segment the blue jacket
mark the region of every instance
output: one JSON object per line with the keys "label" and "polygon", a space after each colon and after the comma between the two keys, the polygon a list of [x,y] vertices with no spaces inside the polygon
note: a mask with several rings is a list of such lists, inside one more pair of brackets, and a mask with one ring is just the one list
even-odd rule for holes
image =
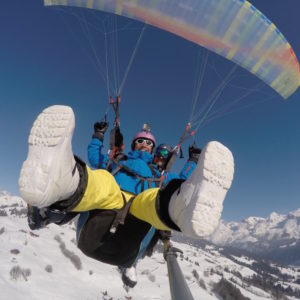
{"label": "blue jacket", "polygon": [[[153,159],[153,155],[147,152],[141,151],[132,151],[127,154],[127,159],[118,161],[120,164],[125,166],[131,170],[135,174],[144,178],[160,178],[160,173],[155,165],[152,165],[153,173],[149,167],[152,163]],[[102,153],[103,144],[98,138],[93,138],[88,147],[88,157],[90,164],[93,168],[101,169],[105,169],[108,163],[109,159],[108,155]],[[143,189],[143,184],[139,177],[128,174],[124,169],[120,169],[114,176],[116,181],[119,185],[122,190],[135,194],[139,194]],[[151,187],[157,187],[153,181],[149,187],[147,179],[144,182],[144,189],[147,189]],[[118,167],[113,161],[110,166],[112,172]]]}
{"label": "blue jacket", "polygon": [[[127,154],[127,159],[119,161],[120,164],[126,166],[136,174],[145,178],[160,178],[160,173],[155,164],[153,164],[153,155],[147,152],[141,151],[132,151]],[[103,142],[94,137],[88,146],[88,157],[90,165],[94,168],[99,169],[105,169],[109,161],[109,156],[102,153]],[[116,181],[122,190],[135,194],[139,194],[142,190],[143,185],[140,179],[135,176],[132,176],[122,169],[120,169],[114,176]],[[164,174],[163,179],[163,183],[164,185],[173,179],[182,179],[186,180],[190,175],[196,166],[195,162],[188,161],[182,170],[179,174],[169,173]],[[144,190],[149,188],[147,180],[146,179],[144,182]],[[113,172],[117,166],[114,162],[111,166]],[[150,187],[157,187],[153,181]],[[149,165],[152,165],[152,172]]]}

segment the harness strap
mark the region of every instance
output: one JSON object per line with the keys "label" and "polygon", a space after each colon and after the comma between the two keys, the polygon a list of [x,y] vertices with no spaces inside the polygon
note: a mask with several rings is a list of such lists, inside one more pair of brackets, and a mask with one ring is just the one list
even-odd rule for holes
{"label": "harness strap", "polygon": [[135,198],[135,196],[131,197],[129,201],[127,203],[124,194],[122,193],[124,204],[121,210],[115,210],[116,212],[116,216],[110,228],[110,233],[114,234],[116,231],[119,224],[124,225],[125,220],[130,208],[132,203]]}
{"label": "harness strap", "polygon": [[106,170],[110,172],[111,170],[110,171],[111,165],[111,163],[112,161],[110,157],[109,160],[106,166]]}
{"label": "harness strap", "polygon": [[[152,183],[154,183],[155,187],[160,187],[162,183],[161,182],[161,177],[159,178],[156,177],[157,175],[152,165],[148,163],[148,166],[150,169],[152,173],[156,178],[142,177],[132,170],[125,165],[121,164],[120,162],[124,157],[127,158],[125,154],[120,154],[115,158],[110,158],[110,159],[106,168],[110,172],[112,176],[115,176],[121,169],[123,170],[130,175],[135,177],[139,179],[139,183],[141,183],[141,191],[142,193],[145,189],[145,181],[147,181],[148,187],[148,188],[152,188]],[[108,168],[110,167],[112,162],[113,162],[118,166],[112,171]]]}
{"label": "harness strap", "polygon": [[148,163],[148,166],[151,171],[152,175],[155,177],[157,177],[157,175],[154,169],[152,164],[150,163]]}
{"label": "harness strap", "polygon": [[[148,164],[149,167],[154,177],[152,180],[153,183],[154,181],[155,186],[158,187],[161,185],[161,176],[159,177],[157,177],[157,174],[154,169],[152,164]],[[149,182],[148,183],[149,185]],[[149,186],[150,188],[150,185]]]}
{"label": "harness strap", "polygon": [[143,192],[145,187],[144,188],[145,183],[144,185],[145,180],[143,179],[140,180],[142,186],[141,187],[141,192]]}
{"label": "harness strap", "polygon": [[[160,180],[160,178],[153,178],[143,177],[139,175],[135,172],[129,168],[125,165],[123,165],[118,161],[123,158],[121,157],[120,159],[116,159],[112,158],[111,161],[115,163],[117,166],[111,173],[113,176],[117,174],[121,169],[128,173],[129,175],[137,177],[140,181],[142,185],[142,192],[144,189],[144,183],[145,179],[148,183],[150,188],[152,184],[153,181],[158,187]],[[151,169],[149,165],[150,171]]]}
{"label": "harness strap", "polygon": [[[127,160],[127,156],[123,153],[119,153],[112,156],[110,156],[109,160],[106,167],[106,170],[110,172],[113,176],[123,167],[119,162],[121,160]],[[116,165],[117,163],[118,168],[116,168],[112,173],[111,170],[111,165],[113,161]]]}
{"label": "harness strap", "polygon": [[152,180],[149,178],[146,179],[148,184],[148,188],[150,188],[152,185]]}
{"label": "harness strap", "polygon": [[112,177],[113,176],[117,173],[122,169],[122,166],[121,165],[117,165],[117,166],[111,173]]}

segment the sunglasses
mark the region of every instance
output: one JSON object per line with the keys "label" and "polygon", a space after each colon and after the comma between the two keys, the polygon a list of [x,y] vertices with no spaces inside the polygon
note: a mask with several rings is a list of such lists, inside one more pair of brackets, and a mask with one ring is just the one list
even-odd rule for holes
{"label": "sunglasses", "polygon": [[162,150],[157,151],[155,155],[156,156],[164,158],[167,158],[168,157],[170,152],[169,151],[165,149],[160,149]]}
{"label": "sunglasses", "polygon": [[151,146],[153,146],[153,142],[151,140],[139,138],[139,140],[138,138],[135,142],[136,144],[141,145],[145,144],[150,147]]}

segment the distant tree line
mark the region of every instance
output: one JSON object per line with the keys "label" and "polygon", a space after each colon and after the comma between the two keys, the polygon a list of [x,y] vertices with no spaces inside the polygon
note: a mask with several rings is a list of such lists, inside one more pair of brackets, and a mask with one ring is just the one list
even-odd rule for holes
{"label": "distant tree line", "polygon": [[213,288],[213,292],[217,295],[223,300],[252,300],[249,298],[244,296],[238,288],[234,285],[225,279],[223,277],[219,282],[215,284]]}
{"label": "distant tree line", "polygon": [[296,289],[292,289],[289,285],[289,287],[284,287],[280,284],[277,283],[278,279],[275,278],[266,273],[261,275],[255,273],[252,277],[248,278],[243,278],[243,281],[250,285],[256,286],[257,287],[267,292],[271,293],[272,296],[277,300],[281,299],[284,300],[288,300],[287,296],[296,297],[294,298],[300,299],[300,290]]}

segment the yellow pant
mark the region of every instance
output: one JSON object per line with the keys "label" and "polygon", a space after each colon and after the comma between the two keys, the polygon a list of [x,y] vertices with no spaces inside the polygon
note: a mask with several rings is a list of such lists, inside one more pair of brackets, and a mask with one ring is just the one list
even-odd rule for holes
{"label": "yellow pant", "polygon": [[[121,192],[120,188],[111,174],[105,170],[92,170],[86,165],[88,176],[88,184],[84,195],[81,202],[72,210],[78,212],[87,211],[97,209],[118,209],[122,208],[124,203],[122,193],[123,193],[127,202],[133,195],[125,192]],[[149,223],[157,229],[164,230],[170,230],[167,226],[163,224],[157,215],[155,205],[157,195],[159,188],[153,188],[145,191],[136,196],[130,208],[130,213],[137,218]]]}

